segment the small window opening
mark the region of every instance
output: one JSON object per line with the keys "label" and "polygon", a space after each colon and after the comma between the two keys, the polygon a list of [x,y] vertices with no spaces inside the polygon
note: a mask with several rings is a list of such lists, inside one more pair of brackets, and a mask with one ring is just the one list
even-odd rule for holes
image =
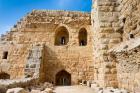
{"label": "small window opening", "polygon": [[66,44],[66,39],[67,38],[63,37],[61,39],[61,44],[64,45]]}
{"label": "small window opening", "polygon": [[132,34],[130,34],[130,38],[134,38],[134,35]]}
{"label": "small window opening", "polygon": [[139,52],[137,51],[139,50],[134,50],[135,53]]}
{"label": "small window opening", "polygon": [[80,29],[79,34],[79,45],[82,46],[86,46],[87,44],[87,30],[85,28],[81,28],[83,29]]}
{"label": "small window opening", "polygon": [[7,59],[8,55],[8,51],[4,51],[6,52],[3,52],[3,59]]}
{"label": "small window opening", "polygon": [[87,84],[87,80],[86,82],[84,79],[83,84]]}
{"label": "small window opening", "polygon": [[124,24],[126,22],[126,18],[123,18],[122,22],[123,21]]}
{"label": "small window opening", "polygon": [[10,75],[6,73],[2,72],[4,73],[0,73],[0,79],[10,79]]}

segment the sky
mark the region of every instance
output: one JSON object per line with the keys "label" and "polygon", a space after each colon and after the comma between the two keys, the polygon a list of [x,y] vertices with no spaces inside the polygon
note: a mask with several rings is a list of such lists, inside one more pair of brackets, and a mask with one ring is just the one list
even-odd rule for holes
{"label": "sky", "polygon": [[92,0],[0,0],[0,34],[4,34],[5,32],[10,30],[10,29],[14,24],[28,13],[32,11],[34,9],[38,9],[55,10],[64,10],[77,11],[81,11],[90,12],[91,10],[91,6]]}

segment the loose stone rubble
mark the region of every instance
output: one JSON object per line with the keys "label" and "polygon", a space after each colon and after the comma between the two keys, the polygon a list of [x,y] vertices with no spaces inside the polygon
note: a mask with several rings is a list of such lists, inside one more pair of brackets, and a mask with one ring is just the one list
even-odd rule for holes
{"label": "loose stone rubble", "polygon": [[53,90],[49,88],[47,88],[43,91],[37,90],[33,90],[30,92],[29,92],[22,88],[11,88],[13,89],[8,89],[6,93],[53,93]]}
{"label": "loose stone rubble", "polygon": [[[90,87],[88,83],[85,85],[93,89],[94,91],[94,93],[131,93],[127,90],[122,88],[119,89],[119,88],[108,87],[104,88],[106,87],[103,88],[98,85],[95,81],[90,81]],[[133,92],[132,91],[132,93],[133,93]]]}
{"label": "loose stone rubble", "polygon": [[[43,83],[40,83],[38,79],[34,78],[26,78],[26,79],[12,80],[0,80],[0,93],[4,93],[9,90],[7,89],[11,89],[8,91],[13,91],[17,89],[17,87],[25,88],[23,89],[25,90],[27,90],[25,91],[30,92],[34,90],[43,91],[48,88],[52,90],[53,90],[54,86],[51,84],[47,82]],[[12,92],[7,92],[10,93]],[[15,91],[14,93],[16,93]],[[20,88],[19,89],[20,91]]]}

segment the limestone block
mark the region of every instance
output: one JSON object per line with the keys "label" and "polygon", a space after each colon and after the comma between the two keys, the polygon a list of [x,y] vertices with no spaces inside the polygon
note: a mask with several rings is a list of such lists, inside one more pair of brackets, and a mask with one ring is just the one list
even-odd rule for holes
{"label": "limestone block", "polygon": [[111,89],[104,89],[104,93],[114,93],[114,89],[113,88]]}
{"label": "limestone block", "polygon": [[42,91],[38,90],[32,90],[31,93],[40,93]]}
{"label": "limestone block", "polygon": [[136,88],[135,89],[135,93],[140,93],[140,87]]}
{"label": "limestone block", "polygon": [[1,71],[6,72],[8,72],[9,68],[10,68],[11,64],[7,62],[2,62],[0,65]]}
{"label": "limestone block", "polygon": [[111,7],[105,6],[100,6],[99,9],[99,11],[105,12],[112,11],[114,10],[114,6],[109,6]]}
{"label": "limestone block", "polygon": [[108,49],[108,45],[104,44],[102,44],[101,46],[100,44],[100,49],[107,50]]}
{"label": "limestone block", "polygon": [[104,33],[112,33],[114,31],[112,27],[107,27],[105,28],[101,28],[101,32]]}
{"label": "limestone block", "polygon": [[106,74],[109,74],[110,73],[110,69],[108,68],[106,68],[105,71]]}
{"label": "limestone block", "polygon": [[137,73],[136,73],[135,77],[135,81],[138,85],[140,88],[140,72],[139,72]]}
{"label": "limestone block", "polygon": [[121,92],[124,93],[129,93],[129,91],[124,89],[121,89]]}
{"label": "limestone block", "polygon": [[110,33],[110,38],[120,38],[121,36],[121,34],[119,33],[112,33],[111,35]]}
{"label": "limestone block", "polygon": [[95,84],[91,84],[91,88],[93,88],[93,89],[97,87],[98,87],[98,85],[94,83]]}
{"label": "limestone block", "polygon": [[14,88],[12,89],[8,89],[6,93],[30,93],[28,92],[22,88]]}
{"label": "limestone block", "polygon": [[91,87],[91,81],[87,81],[87,86],[90,87]]}
{"label": "limestone block", "polygon": [[119,90],[115,90],[114,93],[124,93]]}
{"label": "limestone block", "polygon": [[113,38],[115,39],[111,39],[109,43],[113,43],[116,44],[120,42],[121,41],[120,38]]}
{"label": "limestone block", "polygon": [[44,92],[49,93],[53,93],[53,90],[49,88],[46,88],[44,91]]}
{"label": "limestone block", "polygon": [[104,91],[103,90],[99,90],[98,93],[104,93]]}
{"label": "limestone block", "polygon": [[111,71],[112,74],[116,74],[117,72],[116,68],[112,68]]}

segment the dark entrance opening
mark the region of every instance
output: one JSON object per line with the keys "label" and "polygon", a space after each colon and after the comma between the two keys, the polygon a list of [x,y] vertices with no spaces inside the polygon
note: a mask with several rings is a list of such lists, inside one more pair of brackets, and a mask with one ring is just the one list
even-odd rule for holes
{"label": "dark entrance opening", "polygon": [[0,73],[0,79],[10,79],[10,75],[6,73]]}
{"label": "dark entrance opening", "polygon": [[56,74],[56,85],[61,86],[67,86],[71,85],[71,73],[70,75],[67,71],[63,70],[59,72]]}
{"label": "dark entrance opening", "polygon": [[7,59],[8,55],[8,51],[4,51],[6,52],[3,52],[3,59]]}

